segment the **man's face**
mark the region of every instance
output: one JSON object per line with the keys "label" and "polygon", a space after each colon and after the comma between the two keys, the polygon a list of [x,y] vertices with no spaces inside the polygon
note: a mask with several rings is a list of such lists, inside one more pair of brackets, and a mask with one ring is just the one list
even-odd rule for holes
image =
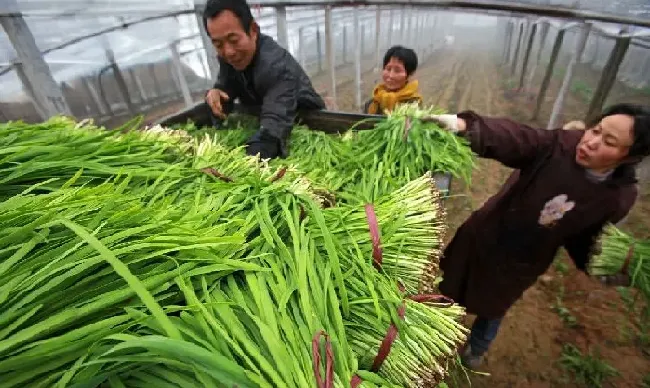
{"label": "man's face", "polygon": [[252,61],[255,54],[258,32],[259,28],[255,22],[251,23],[250,31],[245,31],[236,15],[233,12],[226,10],[207,20],[207,31],[218,54],[222,58],[229,64],[239,71],[244,70]]}

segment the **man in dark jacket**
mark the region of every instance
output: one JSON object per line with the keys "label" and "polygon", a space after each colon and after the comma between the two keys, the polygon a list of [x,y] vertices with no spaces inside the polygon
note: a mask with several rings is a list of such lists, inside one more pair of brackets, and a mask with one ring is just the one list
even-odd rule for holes
{"label": "man in dark jacket", "polygon": [[242,105],[261,106],[260,129],[248,140],[246,153],[264,158],[287,157],[287,143],[298,109],[325,109],[325,102],[315,91],[307,75],[290,53],[279,45],[270,37],[260,33],[258,24],[253,19],[250,8],[243,0],[208,0],[203,16],[206,29],[217,51],[220,64],[218,79],[213,89],[209,90],[206,96],[206,101],[216,119],[216,125],[231,112],[234,100],[238,98]]}

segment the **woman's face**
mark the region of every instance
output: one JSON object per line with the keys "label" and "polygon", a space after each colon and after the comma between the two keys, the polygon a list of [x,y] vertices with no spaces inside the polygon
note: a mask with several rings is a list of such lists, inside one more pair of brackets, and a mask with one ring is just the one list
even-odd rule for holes
{"label": "woman's face", "polygon": [[586,130],[582,138],[576,148],[576,162],[583,167],[602,172],[608,171],[615,168],[624,161],[634,140],[633,130],[634,120],[631,116],[619,114],[605,117],[595,126]]}
{"label": "woman's face", "polygon": [[408,76],[403,63],[399,59],[392,57],[383,69],[382,77],[385,87],[390,91],[396,91],[402,89],[406,84],[408,80]]}

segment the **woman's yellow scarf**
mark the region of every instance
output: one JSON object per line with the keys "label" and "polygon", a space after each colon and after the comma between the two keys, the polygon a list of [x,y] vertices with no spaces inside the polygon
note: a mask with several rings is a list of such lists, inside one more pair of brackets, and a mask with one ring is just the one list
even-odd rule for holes
{"label": "woman's yellow scarf", "polygon": [[411,80],[403,88],[397,91],[388,91],[383,83],[376,86],[373,92],[373,97],[368,109],[368,114],[382,114],[386,111],[392,111],[397,104],[408,102],[421,102],[422,98],[418,91],[418,80]]}

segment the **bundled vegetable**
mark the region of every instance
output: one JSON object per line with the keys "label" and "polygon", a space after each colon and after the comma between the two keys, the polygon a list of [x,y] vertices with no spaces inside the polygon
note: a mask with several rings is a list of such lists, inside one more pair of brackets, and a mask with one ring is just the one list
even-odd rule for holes
{"label": "bundled vegetable", "polygon": [[643,294],[647,301],[650,301],[650,241],[644,240],[637,240],[612,225],[607,225],[604,230],[600,240],[601,252],[592,258],[589,270],[591,274],[596,276],[607,275],[612,275],[620,273],[625,274],[630,276],[632,287],[638,288]]}
{"label": "bundled vegetable", "polygon": [[180,331],[171,323],[162,306],[179,302],[179,293],[170,282],[176,277],[201,274],[211,281],[237,271],[255,271],[264,269],[245,256],[245,232],[252,227],[251,221],[244,219],[225,219],[218,223],[210,222],[210,214],[229,206],[225,193],[206,196],[212,207],[201,206],[181,208],[169,207],[166,198],[155,202],[141,200],[139,195],[129,194],[124,181],[87,188],[63,188],[46,195],[21,194],[0,203],[0,277],[1,281],[0,318],[0,380],[6,386],[48,385],[62,377],[75,362],[82,359],[95,342],[107,336],[123,331],[133,324],[129,309],[146,310],[169,339],[180,340]]}
{"label": "bundled vegetable", "polygon": [[[384,185],[385,169],[365,170],[368,190],[355,197],[351,192],[338,196],[346,202],[335,207],[331,193],[304,176],[298,160],[276,165],[245,156],[241,148],[225,147],[208,134],[196,139],[187,133],[156,127],[143,131],[108,132],[94,126],[58,118],[42,125],[8,124],[0,132],[0,143],[4,145],[0,165],[3,201],[0,205],[0,380],[3,386],[96,386],[106,381],[110,386],[315,386],[323,379],[325,386],[414,386],[423,381],[438,382],[466,333],[458,321],[464,310],[441,297],[417,293],[434,273],[444,228],[438,193],[432,186],[430,174]],[[358,162],[337,159],[346,153],[351,140],[320,135],[317,148],[329,147],[329,154],[316,158],[312,178],[328,176],[315,166],[332,162],[344,170]],[[389,353],[383,345],[392,336]],[[344,187],[343,179],[332,186]]]}
{"label": "bundled vegetable", "polygon": [[402,285],[407,293],[414,294],[420,290],[422,282],[426,284],[433,282],[432,276],[436,261],[432,259],[439,256],[445,229],[444,222],[444,211],[439,204],[439,193],[432,187],[430,173],[408,183],[403,187],[383,197],[379,198],[377,202],[360,205],[347,204],[327,209],[323,212],[328,231],[340,257],[349,260],[356,260],[360,257]]}
{"label": "bundled vegetable", "polygon": [[[351,131],[343,135],[331,135],[297,126],[292,132],[290,143],[290,156],[286,159],[274,159],[270,164],[278,168],[289,166],[301,172],[321,187],[336,194],[339,201],[354,203],[371,202],[428,172],[437,173],[449,173],[469,182],[474,164],[474,156],[466,140],[440,128],[435,123],[423,121],[423,117],[440,112],[433,109],[421,109],[415,104],[402,104],[371,130]],[[206,129],[198,130],[191,124],[180,126],[195,136],[203,136],[208,133],[226,147],[235,148],[240,147],[253,131],[253,127],[242,126],[241,121],[234,120],[234,129]]]}

